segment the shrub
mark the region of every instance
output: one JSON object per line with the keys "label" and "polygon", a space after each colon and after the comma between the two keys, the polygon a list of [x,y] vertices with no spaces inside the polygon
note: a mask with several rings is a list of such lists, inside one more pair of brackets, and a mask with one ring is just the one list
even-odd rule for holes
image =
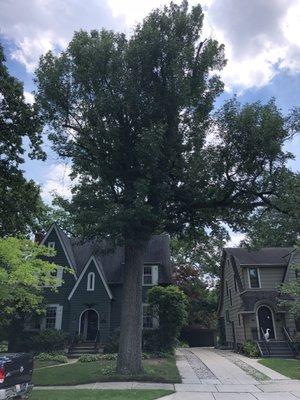
{"label": "shrub", "polygon": [[105,354],[110,353],[117,353],[119,349],[119,342],[120,332],[119,330],[115,330],[113,334],[110,336],[108,340],[105,344],[103,349],[103,353]]}
{"label": "shrub", "polygon": [[246,356],[255,358],[259,357],[260,353],[257,344],[251,340],[248,340],[244,343],[243,348],[243,352]]}
{"label": "shrub", "polygon": [[34,352],[51,353],[56,352],[60,350],[64,350],[68,345],[69,335],[63,331],[49,330],[44,330],[35,335],[31,339],[31,350]]}
{"label": "shrub", "polygon": [[174,349],[182,327],[183,327],[187,320],[188,314],[188,303],[186,295],[178,287],[170,285],[166,287],[158,286],[151,288],[148,292],[148,301],[152,313],[154,317],[158,318],[159,323],[158,334],[158,342],[160,347],[159,351],[169,351]]}
{"label": "shrub", "polygon": [[3,352],[7,352],[8,350],[8,342],[4,341],[0,342],[0,353]]}
{"label": "shrub", "polygon": [[95,354],[84,354],[86,355],[81,355],[78,360],[79,362],[83,363],[94,362],[99,360],[99,355]]}
{"label": "shrub", "polygon": [[41,353],[36,356],[35,355],[35,360],[44,361],[56,361],[62,363],[68,363],[68,358],[64,355],[57,353]]}
{"label": "shrub", "polygon": [[[99,361],[107,360],[108,361],[116,361],[118,356],[118,354],[116,353],[108,353],[106,354],[88,354],[80,356],[78,360],[79,362],[84,363]],[[143,353],[142,356],[143,359],[147,359],[151,358],[151,355],[147,353]]]}

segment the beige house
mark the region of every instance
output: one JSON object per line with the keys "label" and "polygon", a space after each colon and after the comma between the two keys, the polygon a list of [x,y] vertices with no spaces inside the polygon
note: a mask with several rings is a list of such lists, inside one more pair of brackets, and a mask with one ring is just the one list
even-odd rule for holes
{"label": "beige house", "polygon": [[[222,255],[221,266],[221,291],[218,311],[221,331],[227,345],[232,348],[240,348],[246,340],[253,340],[258,342],[262,355],[267,352],[271,353],[278,349],[277,353],[290,352],[292,348],[290,340],[299,329],[293,316],[279,304],[280,294],[278,290],[279,285],[285,282],[296,280],[297,272],[293,265],[300,265],[300,253],[292,248],[264,248],[255,252],[244,248],[225,248]],[[264,335],[268,331],[268,340],[266,341]]]}

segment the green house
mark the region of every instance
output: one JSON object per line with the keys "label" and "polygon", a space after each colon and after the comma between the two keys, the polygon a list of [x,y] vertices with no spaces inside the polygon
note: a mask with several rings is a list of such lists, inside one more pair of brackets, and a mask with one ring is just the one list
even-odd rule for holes
{"label": "green house", "polygon": [[[71,337],[80,337],[82,341],[94,341],[96,336],[100,343],[105,343],[109,336],[119,327],[120,323],[122,304],[122,288],[124,264],[124,247],[111,248],[105,241],[83,241],[79,238],[71,238],[55,223],[50,228],[41,242],[41,244],[55,249],[56,253],[50,260],[62,267],[57,269],[58,286],[55,292],[49,288],[45,288],[46,308],[46,313],[40,325],[40,329],[52,329],[61,330],[70,333]],[[171,279],[170,254],[170,240],[167,234],[153,236],[150,241],[144,258],[143,277],[143,324],[146,329],[155,326],[155,321],[147,311],[147,292],[153,285],[170,283]]]}

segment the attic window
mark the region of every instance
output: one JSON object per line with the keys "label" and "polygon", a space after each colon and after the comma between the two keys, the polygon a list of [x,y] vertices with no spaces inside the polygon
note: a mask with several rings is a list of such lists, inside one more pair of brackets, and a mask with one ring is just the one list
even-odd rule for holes
{"label": "attic window", "polygon": [[258,268],[249,268],[249,277],[250,287],[253,288],[258,288],[260,287],[259,272]]}
{"label": "attic window", "polygon": [[48,248],[51,249],[55,249],[55,242],[48,242]]}
{"label": "attic window", "polygon": [[87,291],[94,291],[95,287],[95,274],[94,272],[90,272],[87,277]]}

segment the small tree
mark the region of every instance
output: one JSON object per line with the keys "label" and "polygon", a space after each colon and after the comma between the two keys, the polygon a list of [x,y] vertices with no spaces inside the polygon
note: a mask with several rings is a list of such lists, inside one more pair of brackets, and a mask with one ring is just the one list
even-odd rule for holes
{"label": "small tree", "polygon": [[148,291],[148,300],[153,316],[158,318],[159,324],[159,331],[161,344],[161,348],[165,350],[170,350],[174,348],[176,340],[180,333],[181,329],[187,321],[188,314],[187,310],[188,306],[187,296],[177,287],[173,286],[164,287],[160,286],[156,286]]}
{"label": "small tree", "polygon": [[[294,315],[296,319],[300,318],[300,278],[298,274],[296,274],[296,279],[293,281],[288,282],[282,285],[280,291],[282,295],[287,295],[292,298],[288,300],[280,300],[280,304],[287,307],[291,313],[292,314]],[[295,272],[300,269],[300,265],[294,265]],[[300,251],[300,246],[297,246],[296,250]]]}
{"label": "small tree", "polygon": [[57,265],[40,258],[42,257],[54,255],[54,251],[23,238],[11,238],[0,239],[0,332],[2,339],[7,339],[12,342],[14,335],[21,332],[26,317],[36,314],[42,314],[44,310],[43,303],[43,291],[45,285],[53,287],[57,284],[57,280],[52,273],[56,271]]}

